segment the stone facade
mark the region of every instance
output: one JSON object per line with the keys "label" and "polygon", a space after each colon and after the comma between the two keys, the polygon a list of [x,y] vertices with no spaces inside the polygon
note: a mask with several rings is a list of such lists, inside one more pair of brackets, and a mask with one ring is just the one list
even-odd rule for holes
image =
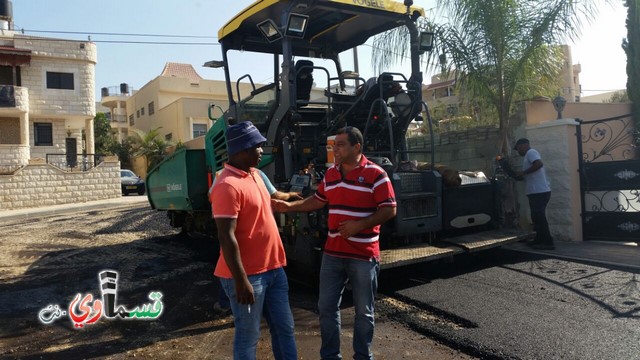
{"label": "stone facade", "polygon": [[[97,60],[97,53],[95,44],[88,42],[69,41],[52,39],[46,39],[15,35],[14,42],[16,48],[32,50],[30,66],[24,68],[22,74],[22,86],[29,88],[29,98],[30,102],[29,111],[32,117],[42,115],[76,116],[95,117],[95,64]],[[46,71],[69,73],[74,74],[74,90],[46,89]]]}
{"label": "stone facade", "polygon": [[13,173],[14,171],[27,164],[29,160],[29,147],[25,145],[0,145],[0,175],[5,174]]}
{"label": "stone facade", "polygon": [[14,209],[84,202],[117,197],[121,196],[120,173],[119,174],[120,164],[116,157],[110,157],[94,168],[85,172],[66,172],[46,163],[38,164],[30,164],[10,175],[0,175],[0,210]]}

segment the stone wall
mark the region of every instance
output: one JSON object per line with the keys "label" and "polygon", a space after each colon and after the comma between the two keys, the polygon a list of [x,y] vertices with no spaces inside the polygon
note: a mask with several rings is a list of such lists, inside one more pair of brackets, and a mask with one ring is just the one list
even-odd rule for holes
{"label": "stone wall", "polygon": [[[522,126],[519,135],[513,138],[527,135],[533,147],[540,151],[552,189],[552,198],[547,209],[547,216],[552,234],[557,240],[572,241],[579,241],[582,237],[580,213],[579,184],[577,173],[577,148],[575,136],[575,121],[571,119],[550,122],[529,126]],[[477,128],[464,131],[443,133],[434,137],[435,145],[435,161],[459,170],[482,170],[489,177],[493,176],[496,166],[495,157],[499,152],[499,130],[495,128]],[[513,194],[516,198],[515,209],[519,228],[532,229],[527,197],[524,193],[524,183],[519,181],[514,183]],[[427,137],[409,138],[408,143],[411,150],[429,149],[431,140]],[[512,150],[510,160],[513,170],[522,170],[522,157]],[[421,161],[430,161],[429,155],[412,154],[412,158]]]}
{"label": "stone wall", "polygon": [[27,164],[29,160],[30,153],[30,149],[28,145],[6,145],[0,144],[0,174],[6,174],[11,173],[18,169],[18,168]]}
{"label": "stone wall", "polygon": [[48,164],[35,161],[10,175],[0,175],[0,211],[4,210],[84,202],[112,198],[121,197],[120,172],[120,164],[116,157],[108,157],[105,161],[89,171],[83,172],[66,172]]}
{"label": "stone wall", "polygon": [[[463,131],[448,132],[440,134],[434,135],[435,147],[435,162],[443,164],[459,170],[482,171],[488,176],[492,175],[495,168],[495,157],[498,153],[499,143],[499,129],[491,127],[480,127]],[[422,150],[429,151],[431,144],[430,138],[426,136],[407,138],[409,149],[413,151],[418,150]],[[430,154],[426,153],[423,154],[413,153],[409,157],[419,161],[430,162]]]}

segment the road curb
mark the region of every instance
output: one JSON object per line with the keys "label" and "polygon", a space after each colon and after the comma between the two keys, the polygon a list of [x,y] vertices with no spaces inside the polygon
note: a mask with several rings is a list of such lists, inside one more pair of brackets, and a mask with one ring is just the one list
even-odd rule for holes
{"label": "road curb", "polygon": [[635,265],[617,262],[603,260],[577,256],[573,255],[567,255],[550,252],[516,248],[514,247],[504,247],[506,249],[519,252],[526,253],[549,256],[556,258],[593,263],[598,264],[617,267],[621,267],[627,269],[632,269],[640,272],[640,265]]}

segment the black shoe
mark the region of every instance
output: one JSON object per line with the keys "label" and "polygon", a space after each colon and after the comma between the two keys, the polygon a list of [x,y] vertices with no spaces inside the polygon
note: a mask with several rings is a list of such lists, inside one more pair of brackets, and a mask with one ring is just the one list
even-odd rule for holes
{"label": "black shoe", "polygon": [[530,247],[537,250],[555,250],[555,246],[552,244],[545,244],[537,243],[533,243],[529,245],[531,246]]}

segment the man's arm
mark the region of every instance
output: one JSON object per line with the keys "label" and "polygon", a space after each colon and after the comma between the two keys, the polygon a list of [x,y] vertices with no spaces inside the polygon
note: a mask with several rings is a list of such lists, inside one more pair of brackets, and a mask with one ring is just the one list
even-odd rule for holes
{"label": "man's arm", "polygon": [[293,202],[287,202],[280,200],[272,200],[272,206],[275,211],[280,212],[307,212],[319,209],[325,206],[326,203],[320,200],[313,195],[302,200],[298,200]]}
{"label": "man's arm", "polygon": [[303,198],[299,193],[295,192],[289,192],[275,191],[275,192],[271,194],[271,198],[274,199],[286,201],[297,200],[302,200]]}
{"label": "man's arm", "polygon": [[535,160],[529,168],[525,169],[522,171],[516,172],[516,176],[522,176],[533,173],[543,167],[543,164],[540,158],[539,160]]}
{"label": "man's arm", "polygon": [[361,219],[344,221],[339,224],[338,229],[342,237],[347,238],[356,234],[366,229],[371,228],[379,224],[381,224],[396,216],[396,207],[388,206],[380,207],[371,215]]}
{"label": "man's arm", "polygon": [[218,238],[225,261],[231,272],[235,283],[237,299],[240,304],[253,304],[255,300],[252,286],[248,279],[243,267],[237,240],[235,236],[235,231],[237,223],[237,219],[227,218],[214,218],[218,229]]}

